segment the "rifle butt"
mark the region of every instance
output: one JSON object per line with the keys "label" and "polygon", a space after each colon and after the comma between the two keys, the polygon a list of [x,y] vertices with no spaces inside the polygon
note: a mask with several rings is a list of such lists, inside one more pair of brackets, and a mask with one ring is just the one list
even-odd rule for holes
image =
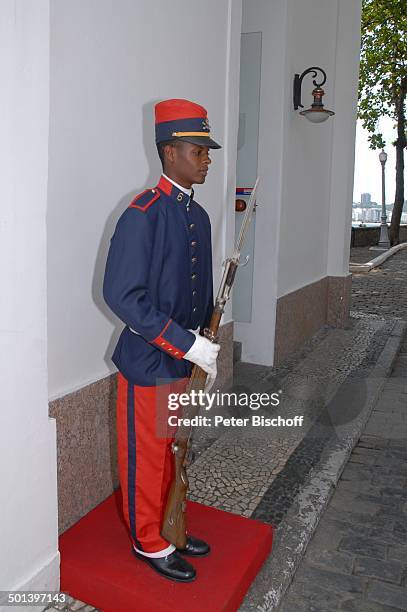
{"label": "rifle butt", "polygon": [[186,531],[186,499],[187,487],[173,482],[169,492],[167,504],[165,509],[161,532],[162,537],[172,544],[177,548],[182,549],[186,547],[187,540]]}

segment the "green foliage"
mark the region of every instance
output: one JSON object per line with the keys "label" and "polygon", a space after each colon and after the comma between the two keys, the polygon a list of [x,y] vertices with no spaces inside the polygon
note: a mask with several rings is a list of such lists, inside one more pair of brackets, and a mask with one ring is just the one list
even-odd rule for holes
{"label": "green foliage", "polygon": [[403,80],[405,85],[407,70],[407,0],[362,0],[361,48],[359,90],[358,116],[362,121],[363,126],[370,134],[368,138],[371,149],[384,148],[385,144],[382,134],[379,129],[379,118],[387,115],[397,121],[397,107],[399,103]]}

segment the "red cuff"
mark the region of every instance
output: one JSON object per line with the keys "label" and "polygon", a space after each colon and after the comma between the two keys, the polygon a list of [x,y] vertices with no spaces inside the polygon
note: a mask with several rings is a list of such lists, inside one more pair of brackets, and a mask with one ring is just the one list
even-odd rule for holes
{"label": "red cuff", "polygon": [[171,344],[168,340],[164,339],[163,335],[167,329],[172,320],[170,318],[158,336],[154,339],[149,342],[155,345],[166,352],[170,355],[178,359],[182,359],[185,354],[185,352]]}

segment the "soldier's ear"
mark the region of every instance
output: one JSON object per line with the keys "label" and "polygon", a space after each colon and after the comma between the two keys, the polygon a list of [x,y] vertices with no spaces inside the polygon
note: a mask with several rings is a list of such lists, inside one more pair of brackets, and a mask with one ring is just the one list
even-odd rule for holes
{"label": "soldier's ear", "polygon": [[176,155],[175,149],[176,149],[175,145],[173,143],[169,143],[164,146],[164,153],[166,160],[170,163],[174,163]]}

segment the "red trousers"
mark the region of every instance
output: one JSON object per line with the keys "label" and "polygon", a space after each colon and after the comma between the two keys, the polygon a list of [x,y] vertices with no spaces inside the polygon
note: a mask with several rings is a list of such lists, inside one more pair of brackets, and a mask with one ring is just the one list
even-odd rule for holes
{"label": "red trousers", "polygon": [[166,438],[163,425],[167,423],[167,417],[174,413],[168,411],[168,393],[184,393],[188,379],[181,379],[170,384],[157,387],[132,385],[119,371],[118,379],[116,417],[118,452],[119,476],[123,499],[123,511],[133,544],[141,551],[151,553],[166,549],[169,544],[160,534],[166,501],[173,475],[173,456],[171,448],[174,433],[168,426]]}

